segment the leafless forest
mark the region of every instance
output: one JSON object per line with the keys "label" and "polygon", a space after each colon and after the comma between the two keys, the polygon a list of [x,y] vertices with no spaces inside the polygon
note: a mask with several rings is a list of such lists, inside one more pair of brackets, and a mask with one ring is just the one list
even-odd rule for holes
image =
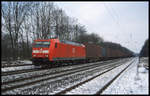
{"label": "leafless forest", "polygon": [[69,40],[81,43],[85,41],[91,41],[89,42],[99,43],[103,41],[101,37],[94,33],[90,34],[87,34],[87,31],[84,25],[80,24],[76,18],[69,17],[65,12],[65,11],[60,8],[55,4],[51,2],[2,2],[2,6],[1,13],[2,14],[1,19],[1,24],[2,40],[1,38],[2,46],[2,58],[5,59],[10,59],[25,58],[29,58],[31,57],[32,41],[36,39],[46,39],[54,37],[58,37],[60,39],[65,40]]}

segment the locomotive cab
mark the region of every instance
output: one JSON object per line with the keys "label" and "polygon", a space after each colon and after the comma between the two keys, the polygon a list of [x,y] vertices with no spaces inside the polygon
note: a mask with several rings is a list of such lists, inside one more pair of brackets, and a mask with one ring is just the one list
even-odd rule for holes
{"label": "locomotive cab", "polygon": [[32,50],[33,55],[31,56],[36,57],[43,57],[41,58],[46,57],[48,57],[49,49],[50,45],[50,41],[36,41],[35,43],[34,41],[33,48],[33,52]]}
{"label": "locomotive cab", "polygon": [[48,61],[49,57],[49,55],[50,49],[49,51],[51,44],[50,40],[35,40],[33,44],[32,51],[32,60],[33,62],[38,61],[36,62],[44,61]]}
{"label": "locomotive cab", "polygon": [[46,40],[34,40],[34,42],[32,48],[32,62],[36,65],[37,64],[41,64],[39,63],[46,62],[44,63],[51,61],[52,61],[52,56],[54,48],[54,45],[58,43],[56,42],[60,42],[59,41],[58,39],[48,39]]}

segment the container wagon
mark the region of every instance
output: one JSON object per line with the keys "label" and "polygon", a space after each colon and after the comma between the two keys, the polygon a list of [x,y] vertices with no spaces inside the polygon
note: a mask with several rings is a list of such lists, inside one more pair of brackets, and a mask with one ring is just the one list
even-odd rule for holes
{"label": "container wagon", "polygon": [[85,45],[86,55],[86,62],[90,62],[99,61],[103,54],[102,55],[103,50],[102,52],[102,47],[98,45],[86,43],[82,43]]}

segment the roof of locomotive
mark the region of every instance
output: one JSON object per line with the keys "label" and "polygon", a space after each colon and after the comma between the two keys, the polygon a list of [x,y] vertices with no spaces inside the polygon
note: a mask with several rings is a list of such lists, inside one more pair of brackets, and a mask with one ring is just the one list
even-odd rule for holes
{"label": "roof of locomotive", "polygon": [[34,40],[34,42],[43,41],[52,41],[50,40],[59,41],[61,43],[62,43],[73,45],[80,46],[84,46],[86,45],[82,44],[70,41],[65,40],[61,40],[57,38],[51,38],[49,39],[40,39]]}
{"label": "roof of locomotive", "polygon": [[60,39],[55,38],[52,38],[48,39],[37,39],[33,41],[47,41],[54,40],[58,41]]}

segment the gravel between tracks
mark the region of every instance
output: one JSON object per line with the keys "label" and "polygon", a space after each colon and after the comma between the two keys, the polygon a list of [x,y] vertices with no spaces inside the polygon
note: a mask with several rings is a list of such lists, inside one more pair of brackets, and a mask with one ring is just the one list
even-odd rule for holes
{"label": "gravel between tracks", "polygon": [[[101,75],[90,81],[72,90],[66,93],[67,95],[70,94],[96,94],[96,92],[97,92],[110,81],[119,73],[130,64],[133,60],[132,60],[128,62],[127,62],[124,64],[118,67],[111,70],[112,71],[106,72],[106,73]],[[113,76],[112,74],[113,72]]]}
{"label": "gravel between tracks", "polygon": [[[77,81],[81,79],[82,80],[84,76],[87,77],[87,75],[86,74],[88,73],[88,76],[92,76],[90,75],[95,74],[91,72],[91,73],[88,72],[83,74],[82,72],[81,75],[75,75],[68,77],[68,76],[64,79],[62,80],[62,78],[58,78],[62,81],[63,81],[61,84],[59,80],[57,81],[58,83],[55,82],[55,80],[53,80],[53,83],[51,80],[51,85],[49,82],[49,87],[45,87],[47,86],[41,88],[41,85],[40,88],[34,87],[33,89],[30,85],[30,89],[28,86],[26,90],[26,87],[24,90],[20,89],[16,89],[12,91],[7,92],[9,93],[5,92],[8,94],[34,94],[38,92],[38,94],[44,94],[47,92],[43,91],[38,91],[42,89],[44,90],[46,88],[47,89],[51,88],[49,89],[52,89],[53,86],[54,89],[58,89],[54,87],[57,87],[61,85],[62,86],[66,84],[66,83],[73,82],[77,80]],[[43,81],[42,83],[47,85],[47,81]],[[51,92],[51,91],[55,91],[53,90],[50,91],[50,90],[48,92],[52,93]],[[76,78],[77,79],[72,79],[72,78]],[[54,82],[56,83],[54,84],[53,85]],[[36,84],[39,85],[41,84]]]}
{"label": "gravel between tracks", "polygon": [[[16,74],[6,76],[2,76],[2,82],[1,80],[2,84],[4,82],[12,81],[18,79],[28,78],[33,76],[42,75],[50,73],[53,73],[59,71],[67,70],[79,67],[86,66],[94,64],[95,63],[86,63],[88,64],[78,65],[69,66],[54,68],[50,69],[38,70],[31,72],[26,73]],[[104,63],[102,60],[101,62],[97,62],[103,64]],[[120,61],[118,60],[120,59],[116,60],[116,61]],[[109,61],[105,62],[106,63]]]}

